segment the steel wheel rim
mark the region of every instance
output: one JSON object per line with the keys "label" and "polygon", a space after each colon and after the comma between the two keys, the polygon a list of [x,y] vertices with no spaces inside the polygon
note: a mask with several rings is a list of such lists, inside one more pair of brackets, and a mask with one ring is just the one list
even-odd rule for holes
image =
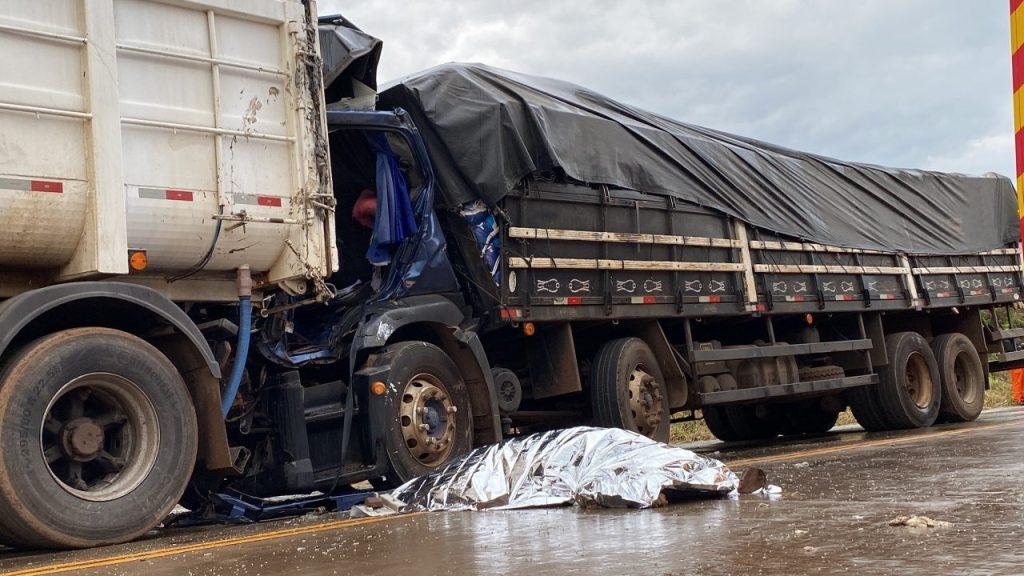
{"label": "steel wheel rim", "polygon": [[627,394],[630,411],[634,425],[639,433],[649,437],[653,436],[661,425],[665,411],[660,384],[650,373],[645,365],[639,364],[631,371],[627,384]]}
{"label": "steel wheel rim", "polygon": [[913,352],[907,360],[904,382],[904,387],[913,403],[919,408],[926,409],[931,405],[933,390],[931,375],[927,362],[923,355],[918,352]]}
{"label": "steel wheel rim", "polygon": [[414,375],[403,388],[399,397],[400,405],[400,423],[405,444],[410,453],[417,462],[428,467],[435,467],[445,462],[452,451],[456,434],[456,417],[457,409],[447,389],[437,377],[427,372]]}
{"label": "steel wheel rim", "polygon": [[954,360],[953,373],[956,392],[965,404],[974,404],[978,399],[979,393],[978,386],[972,385],[972,373],[966,357],[966,353],[961,352]]}
{"label": "steel wheel rim", "polygon": [[121,376],[108,373],[90,373],[76,378],[61,387],[47,405],[40,428],[40,445],[45,465],[54,481],[66,492],[82,499],[93,501],[109,501],[122,497],[138,487],[151,471],[157,459],[159,443],[159,423],[156,411],[146,394],[133,382]]}

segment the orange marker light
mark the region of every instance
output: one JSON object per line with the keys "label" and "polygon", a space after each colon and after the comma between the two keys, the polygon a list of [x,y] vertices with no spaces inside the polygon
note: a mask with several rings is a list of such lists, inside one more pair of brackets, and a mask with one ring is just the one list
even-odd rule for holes
{"label": "orange marker light", "polygon": [[371,384],[370,389],[371,393],[378,396],[382,396],[387,392],[387,387],[385,383],[381,381],[376,381]]}
{"label": "orange marker light", "polygon": [[808,325],[812,325],[813,323],[813,315],[811,314],[806,314],[805,318]]}
{"label": "orange marker light", "polygon": [[148,258],[145,251],[129,251],[129,262],[130,268],[134,271],[143,271],[148,265]]}
{"label": "orange marker light", "polygon": [[528,322],[523,324],[523,333],[527,336],[533,336],[536,332],[535,326],[532,322]]}

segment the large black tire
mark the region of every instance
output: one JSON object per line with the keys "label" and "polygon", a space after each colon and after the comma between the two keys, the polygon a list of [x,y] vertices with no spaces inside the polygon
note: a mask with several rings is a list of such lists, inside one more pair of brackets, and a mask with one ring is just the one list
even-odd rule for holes
{"label": "large black tire", "polygon": [[669,442],[670,422],[667,387],[656,358],[645,342],[639,338],[627,337],[607,342],[597,353],[591,378],[590,391],[593,420],[597,426],[615,427],[633,431],[662,442]]}
{"label": "large black tire", "polygon": [[[822,434],[832,429],[838,421],[839,413],[823,409],[820,398],[815,398],[778,406],[783,412],[778,415],[780,432],[784,435],[817,434]],[[823,377],[817,379],[827,379]]]}
{"label": "large black tire", "polygon": [[144,534],[167,516],[179,500],[195,464],[197,449],[196,417],[188,391],[177,370],[158,349],[131,334],[104,328],[78,328],[55,333],[29,344],[7,362],[0,375],[0,518],[4,542],[21,547],[50,548],[77,548],[124,542]]}
{"label": "large black tire", "polygon": [[[372,481],[373,485],[380,489],[396,487],[413,478],[430,473],[471,450],[473,443],[473,425],[472,408],[467,388],[455,364],[444,351],[430,343],[416,341],[393,344],[386,349],[384,355],[391,367],[388,379],[389,401],[392,416],[385,436],[389,469],[383,477]],[[420,426],[426,424],[429,430],[420,430]],[[418,407],[425,409],[423,413],[417,412]]]}
{"label": "large black tire", "polygon": [[880,381],[877,387],[878,407],[888,428],[893,429],[918,428],[931,426],[938,416],[941,399],[941,390],[938,365],[931,348],[922,336],[914,332],[902,332],[887,336],[886,343],[888,364],[880,369]]}
{"label": "large black tire", "polygon": [[708,406],[701,409],[706,426],[717,439],[727,442],[737,441],[742,439],[730,423],[724,407],[718,406]]}
{"label": "large black tire", "polygon": [[844,397],[859,425],[867,431],[879,431],[888,430],[889,426],[884,418],[877,392],[877,386],[860,386],[848,390],[844,393]]}
{"label": "large black tire", "polygon": [[932,349],[938,365],[941,390],[940,419],[949,422],[966,422],[976,420],[984,407],[985,377],[984,367],[977,351],[972,342],[962,333],[950,333],[937,336],[932,343]]}
{"label": "large black tire", "polygon": [[731,426],[736,432],[739,440],[764,440],[773,438],[779,435],[779,425],[773,418],[760,416],[756,406],[752,405],[724,406],[725,413]]}

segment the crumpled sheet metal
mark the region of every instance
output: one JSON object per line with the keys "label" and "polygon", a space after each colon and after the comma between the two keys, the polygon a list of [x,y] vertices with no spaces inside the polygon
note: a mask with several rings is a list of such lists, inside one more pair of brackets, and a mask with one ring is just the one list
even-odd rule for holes
{"label": "crumpled sheet metal", "polygon": [[392,494],[407,505],[406,510],[455,510],[512,509],[576,504],[589,506],[646,508],[654,505],[663,490],[713,496],[730,494],[738,487],[738,478],[722,462],[696,454],[688,450],[655,441],[633,432],[609,428],[576,427],[515,438],[496,445],[479,448],[434,473],[411,480],[395,490]]}

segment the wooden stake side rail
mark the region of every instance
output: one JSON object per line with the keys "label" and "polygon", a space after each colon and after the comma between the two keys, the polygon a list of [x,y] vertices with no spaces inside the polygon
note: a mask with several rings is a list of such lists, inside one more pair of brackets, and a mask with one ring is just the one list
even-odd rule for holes
{"label": "wooden stake side rail", "polygon": [[[957,265],[951,256],[946,266],[911,266],[916,257],[935,257],[935,255],[920,255],[841,247],[815,243],[768,240],[749,240],[747,225],[733,219],[730,224],[734,238],[730,238],[519,227],[507,227],[507,238],[522,241],[609,243],[720,248],[729,249],[728,261],[685,261],[533,256],[509,256],[506,265],[509,270],[573,270],[740,273],[737,280],[744,308],[749,311],[764,309],[758,299],[756,274],[785,275],[813,275],[816,284],[818,275],[896,276],[900,278],[902,289],[891,289],[880,298],[906,300],[913,308],[929,304],[932,299],[958,297],[963,303],[987,293],[994,301],[1004,301],[1012,296],[1015,301],[1022,287],[1024,260],[1019,248],[1002,248],[981,253],[958,255],[964,257],[1004,256],[1017,255],[1013,264],[981,265]],[[753,251],[774,251],[854,255],[852,264],[825,264],[811,256],[810,263],[754,263]],[[958,295],[956,283],[962,287],[965,280],[956,280],[959,274],[989,275],[994,273],[1013,274],[1017,282],[987,278],[988,286],[969,286],[972,290]],[[889,256],[893,265],[872,265],[862,262],[861,255]],[[802,302],[819,298],[773,296],[768,294],[770,309],[774,302]],[[949,285],[947,289],[931,289],[931,284]],[[941,276],[934,281],[921,279],[922,276]],[[862,286],[863,298],[868,298],[867,287]],[[942,275],[953,275],[954,281],[943,279]],[[855,299],[844,295],[843,300]]]}

